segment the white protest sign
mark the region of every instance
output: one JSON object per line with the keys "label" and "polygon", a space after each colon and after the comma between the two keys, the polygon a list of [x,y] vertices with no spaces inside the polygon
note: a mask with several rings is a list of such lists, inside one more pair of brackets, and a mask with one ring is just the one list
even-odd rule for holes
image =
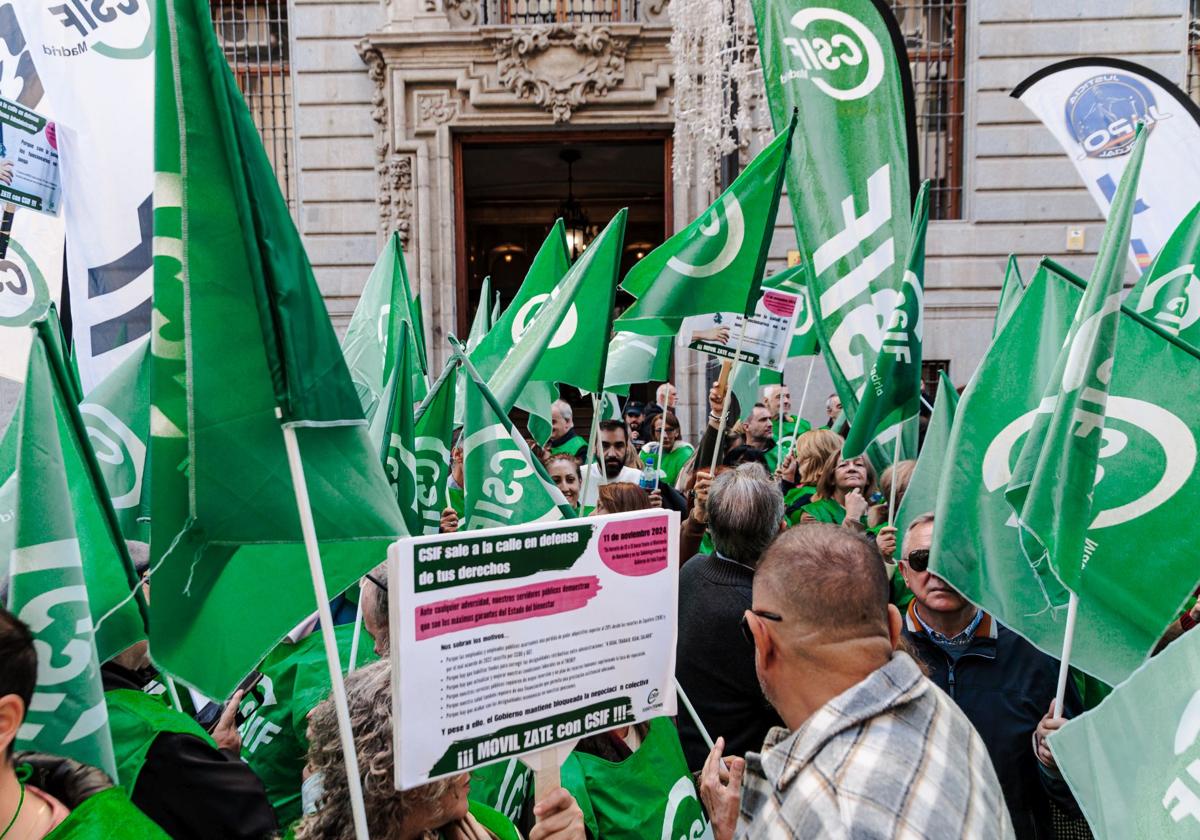
{"label": "white protest sign", "polygon": [[[797,294],[763,288],[754,313],[747,324],[738,359],[747,364],[782,371],[789,354],[790,340],[802,308]],[[695,350],[724,359],[733,359],[743,320],[742,313],[722,312],[684,318],[679,332],[680,342],[689,349]]]}
{"label": "white protest sign", "polygon": [[679,513],[672,511],[650,510],[571,520],[402,539],[389,549],[389,594],[397,789],[407,789],[509,758],[537,753],[596,733],[676,712],[674,677],[677,622]]}
{"label": "white protest sign", "polygon": [[34,111],[8,99],[0,98],[0,202],[57,216],[61,190],[58,153],[54,123]]}

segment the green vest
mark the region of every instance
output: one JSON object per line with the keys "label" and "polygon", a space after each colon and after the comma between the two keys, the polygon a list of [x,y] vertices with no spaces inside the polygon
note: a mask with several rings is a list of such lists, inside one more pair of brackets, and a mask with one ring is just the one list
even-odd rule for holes
{"label": "green vest", "polygon": [[788,513],[789,509],[799,498],[806,496],[811,496],[816,490],[815,486],[809,485],[799,485],[788,491],[784,498],[784,508],[789,526],[793,526],[798,524],[803,511],[803,506],[796,509]]}
{"label": "green vest", "polygon": [[551,454],[567,454],[576,457],[583,457],[579,454],[587,448],[587,441],[582,437],[576,434],[563,443],[557,446],[552,446],[549,450]]}
{"label": "green vest", "polygon": [[177,733],[195,736],[216,749],[216,744],[208,733],[191,718],[168,706],[164,695],[150,695],[134,689],[114,689],[105,692],[105,696],[119,784],[132,797],[148,752],[159,733]]}
{"label": "green vest", "polygon": [[[294,644],[282,642],[266,658],[258,669],[264,676],[250,696],[243,699],[241,707],[245,720],[239,730],[242,737],[242,758],[261,780],[281,826],[288,826],[302,815],[301,785],[307,750],[307,714],[330,693],[330,680],[321,633],[315,632]],[[354,625],[346,624],[335,627],[341,663],[348,664]],[[360,640],[357,665],[361,666],[376,659],[370,635],[363,631]]]}
{"label": "green vest", "polygon": [[69,816],[56,828],[46,836],[46,840],[110,840],[115,837],[124,840],[169,840],[169,836],[155,823],[130,802],[125,790],[120,787],[112,787],[91,795],[70,812]]}
{"label": "green vest", "polygon": [[618,763],[576,751],[571,753],[561,770],[562,784],[574,796],[582,811],[589,836],[601,840],[640,840],[663,837],[673,840],[698,840],[705,835],[707,825],[692,777],[688,770],[675,726],[666,718],[652,719],[645,740],[631,756]]}
{"label": "green vest", "polygon": [[499,812],[515,824],[519,824],[527,804],[531,802],[533,796],[534,774],[520,759],[510,759],[472,770],[469,801],[479,803]]}
{"label": "green vest", "polygon": [[[655,465],[658,469],[663,481],[669,485],[674,486],[682,469],[693,456],[694,448],[687,444],[675,444],[677,445],[663,456],[661,463],[658,463],[654,452],[647,453],[644,449],[638,454],[643,464],[648,463],[648,457],[655,460]],[[657,449],[657,442],[653,446]]]}
{"label": "green vest", "polygon": [[480,824],[484,828],[500,840],[523,840],[511,821],[501,813],[487,806],[475,801],[469,801],[469,812]]}

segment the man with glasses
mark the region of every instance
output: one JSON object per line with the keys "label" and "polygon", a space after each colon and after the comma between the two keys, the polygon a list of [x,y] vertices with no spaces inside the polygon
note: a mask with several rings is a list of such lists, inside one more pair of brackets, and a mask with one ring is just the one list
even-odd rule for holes
{"label": "man with glasses", "polygon": [[716,840],[843,837],[1005,838],[1013,836],[1000,787],[981,739],[963,713],[925,677],[912,658],[900,650],[901,615],[888,601],[888,580],[877,552],[860,537],[834,525],[814,524],[785,531],[767,549],[754,575],[751,606],[743,614],[744,627],[755,645],[755,666],[761,689],[786,724],[768,733],[761,752],[734,759],[723,758],[724,739],[718,739],[701,773],[701,794],[711,818]]}
{"label": "man with glasses", "polygon": [[[930,678],[956,702],[983,738],[999,779],[1018,839],[1054,837],[1052,809],[1062,810],[1057,821],[1079,819],[1080,813],[1044,742],[1045,736],[1066,721],[1051,716],[1060,662],[1040,651],[960,595],[945,580],[927,570],[935,517],[927,514],[913,521],[904,537],[900,570],[914,597],[906,613],[903,635],[910,647],[927,666]],[[1082,703],[1071,680],[1064,704],[1068,717],[1080,713]]]}

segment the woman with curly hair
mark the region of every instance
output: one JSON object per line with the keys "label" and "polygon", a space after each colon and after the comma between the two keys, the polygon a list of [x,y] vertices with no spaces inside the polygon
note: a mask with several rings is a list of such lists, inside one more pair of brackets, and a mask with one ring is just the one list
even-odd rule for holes
{"label": "woman with curly hair", "polygon": [[[381,660],[347,675],[346,688],[351,724],[354,733],[370,836],[375,840],[520,840],[520,835],[510,821],[494,810],[470,801],[470,774],[462,774],[401,792],[394,790],[394,771],[391,670],[388,660]],[[303,817],[294,829],[295,840],[354,840],[355,833],[337,720],[332,699],[327,699],[314,709],[309,719],[308,770],[320,786],[315,810]],[[539,821],[530,832],[529,840],[585,840],[582,813],[568,792],[560,787],[537,804],[533,810]],[[308,788],[314,784],[311,777],[305,782]]]}

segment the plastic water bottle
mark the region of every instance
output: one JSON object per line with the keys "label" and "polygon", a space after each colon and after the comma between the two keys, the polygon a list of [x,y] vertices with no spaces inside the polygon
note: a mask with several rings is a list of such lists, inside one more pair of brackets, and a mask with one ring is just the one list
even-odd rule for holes
{"label": "plastic water bottle", "polygon": [[643,457],[645,461],[644,467],[639,478],[639,486],[648,492],[652,492],[656,489],[657,485],[658,472],[655,466],[655,452],[643,452]]}

